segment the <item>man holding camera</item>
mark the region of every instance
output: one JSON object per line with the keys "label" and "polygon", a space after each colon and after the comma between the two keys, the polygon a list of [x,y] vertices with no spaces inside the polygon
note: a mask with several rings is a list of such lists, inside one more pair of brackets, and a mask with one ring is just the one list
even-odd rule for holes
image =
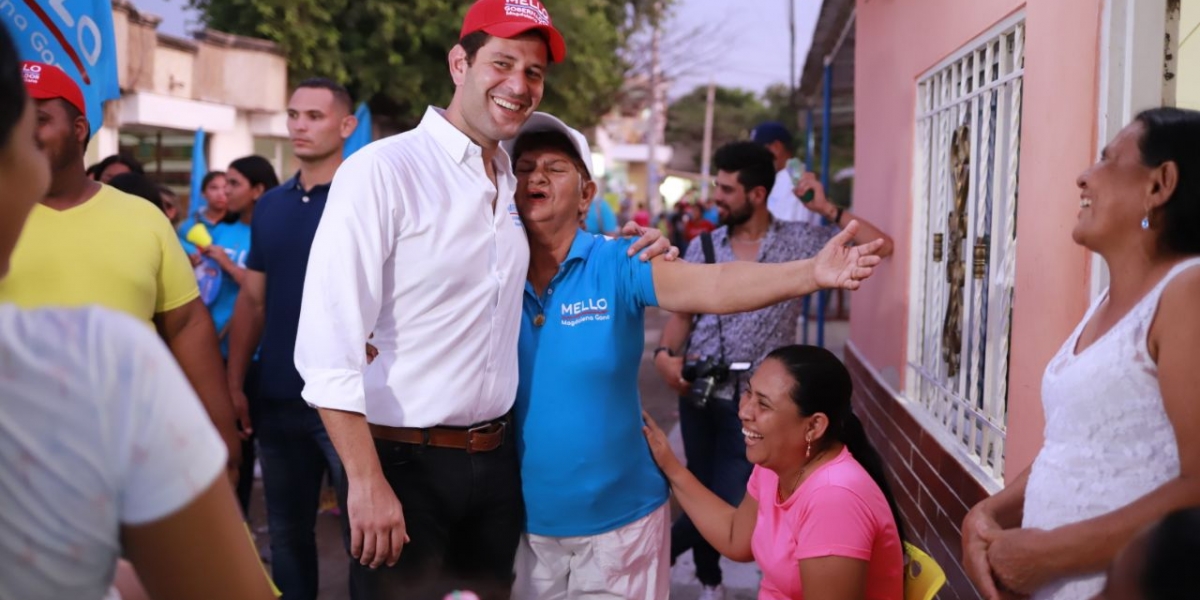
{"label": "man holding camera", "polygon": [[[724,316],[675,312],[664,328],[659,347],[654,350],[654,365],[668,385],[680,393],[680,422],[688,468],[713,492],[735,506],[741,501],[752,467],[745,457],[745,442],[736,404],[743,388],[743,374],[752,370],[771,349],[794,343],[795,324],[802,308],[800,299],[791,299],[757,311]],[[806,173],[794,191],[798,198],[812,190],[813,196],[807,207],[830,221],[828,226],[775,219],[767,209],[767,199],[776,181],[774,158],[770,151],[756,142],[734,142],[719,148],[712,159],[717,172],[714,194],[724,225],[714,231],[706,244],[704,235],[688,246],[687,262],[739,262],[777,263],[811,258],[845,226],[855,219],[859,221],[852,243],[882,240],[878,253],[883,258],[891,253],[892,240],[869,223],[829,203],[814,175]],[[692,548],[699,580],[704,587],[703,599],[724,597],[718,553],[701,536],[685,515],[672,526],[671,561]],[[706,257],[705,246],[711,247],[711,259]]]}

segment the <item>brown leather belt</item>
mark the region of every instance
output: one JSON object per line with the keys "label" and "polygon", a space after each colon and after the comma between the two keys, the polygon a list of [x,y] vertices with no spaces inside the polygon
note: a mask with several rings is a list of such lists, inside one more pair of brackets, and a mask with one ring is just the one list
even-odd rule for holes
{"label": "brown leather belt", "polygon": [[487,452],[494,450],[502,445],[506,428],[506,421],[502,419],[468,428],[450,427],[413,428],[384,426],[373,424],[369,425],[373,437],[389,441],[445,448],[466,450],[468,453]]}

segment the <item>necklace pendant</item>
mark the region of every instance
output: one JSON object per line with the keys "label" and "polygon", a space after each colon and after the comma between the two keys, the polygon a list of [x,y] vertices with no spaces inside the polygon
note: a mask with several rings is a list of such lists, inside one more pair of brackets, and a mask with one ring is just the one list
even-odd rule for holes
{"label": "necklace pendant", "polygon": [[546,319],[544,314],[538,314],[533,318],[533,323],[535,327],[542,327],[545,323]]}

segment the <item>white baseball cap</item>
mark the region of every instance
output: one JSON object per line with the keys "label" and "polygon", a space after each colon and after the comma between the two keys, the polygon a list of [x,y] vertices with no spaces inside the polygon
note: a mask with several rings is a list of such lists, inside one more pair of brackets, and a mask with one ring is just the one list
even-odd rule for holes
{"label": "white baseball cap", "polygon": [[580,160],[587,172],[588,178],[592,178],[591,167],[591,153],[587,139],[581,132],[568,126],[555,116],[542,112],[534,112],[520,130],[515,138],[502,142],[502,146],[511,157],[517,142],[523,135],[536,132],[555,131],[564,134],[571,142],[579,156]]}

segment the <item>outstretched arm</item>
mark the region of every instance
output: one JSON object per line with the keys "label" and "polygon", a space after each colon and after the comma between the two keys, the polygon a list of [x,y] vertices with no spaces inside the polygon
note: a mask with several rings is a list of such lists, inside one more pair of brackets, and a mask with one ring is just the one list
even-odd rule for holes
{"label": "outstretched arm", "polygon": [[754,310],[826,288],[858,289],[861,282],[872,274],[874,266],[881,260],[877,254],[884,241],[878,240],[860,246],[846,247],[858,232],[858,224],[852,221],[844,230],[830,240],[818,255],[812,259],[770,264],[742,261],[708,264],[700,264],[655,260],[652,266],[655,290],[660,307],[671,311],[691,313],[724,314]]}

